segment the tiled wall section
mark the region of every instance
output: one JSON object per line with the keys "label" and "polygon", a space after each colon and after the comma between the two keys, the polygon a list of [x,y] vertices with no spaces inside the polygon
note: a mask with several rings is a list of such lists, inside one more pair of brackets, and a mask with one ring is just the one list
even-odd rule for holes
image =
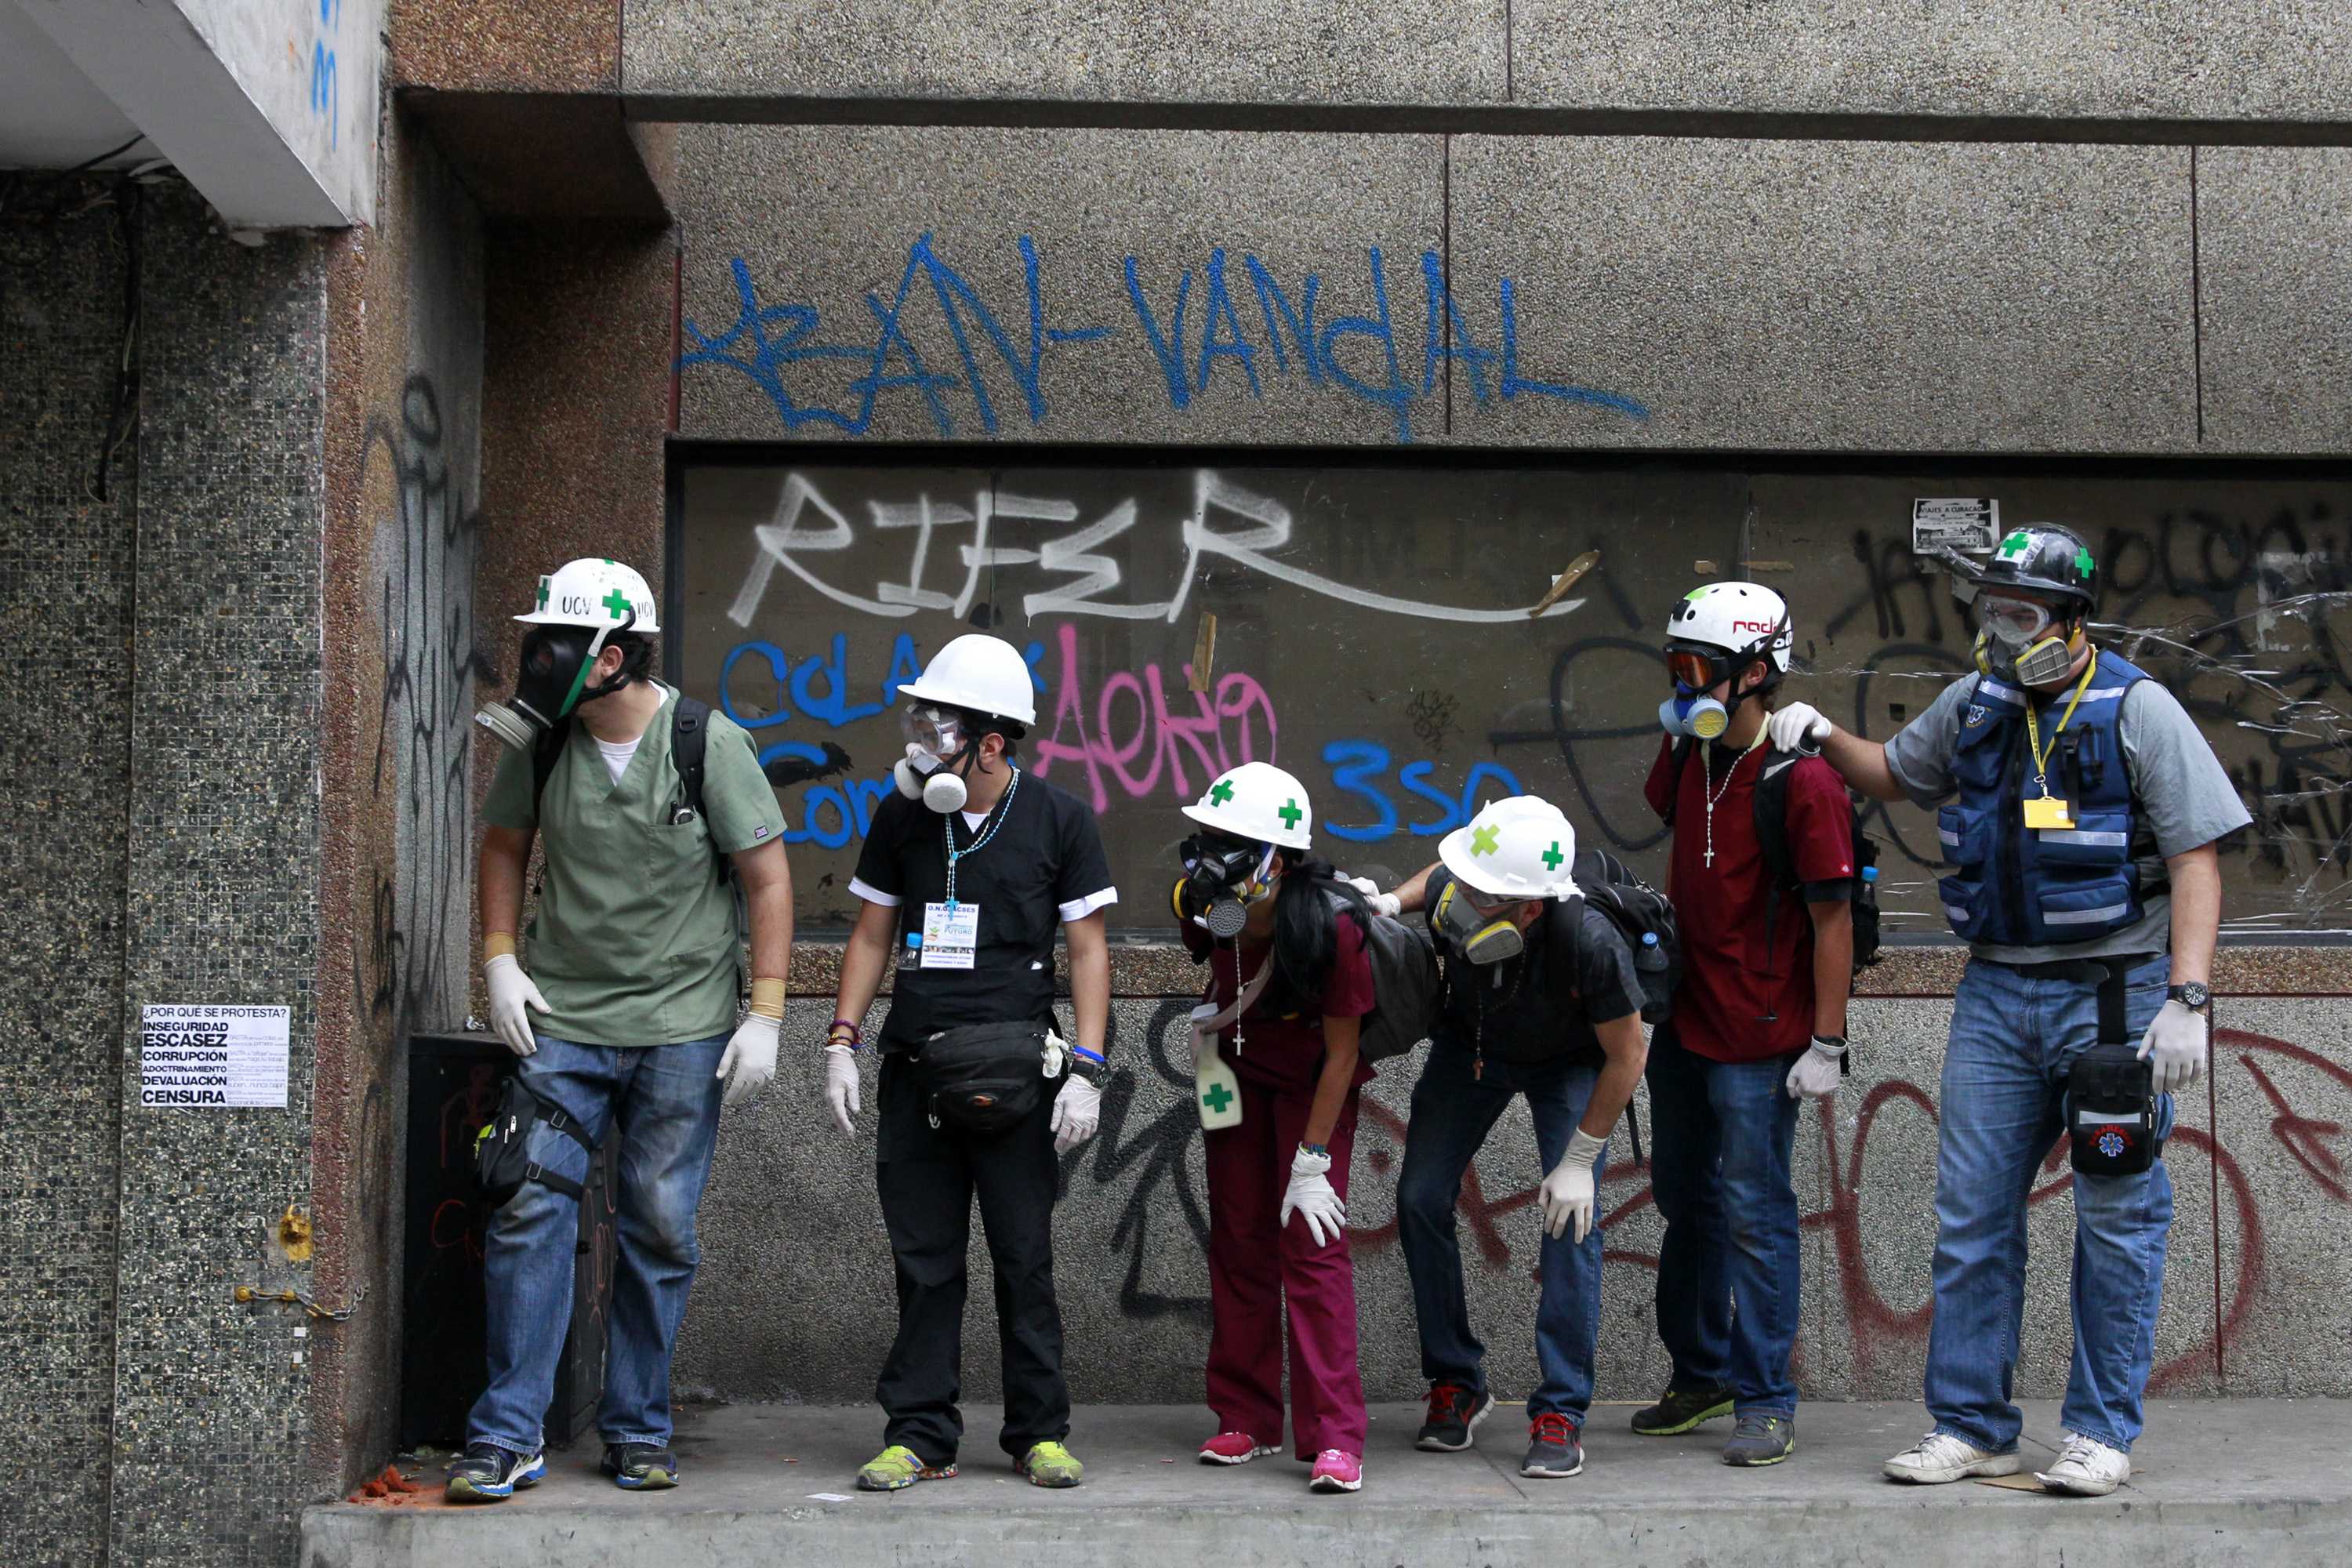
{"label": "tiled wall section", "polygon": [[[289,1266],[269,1238],[289,1204],[308,1208],[317,898],[324,240],[281,234],[251,249],[232,243],[194,196],[169,185],[149,195],[142,275],[141,487],[135,563],[127,941],[121,1159],[111,1560],[119,1563],[284,1564],[294,1558],[293,1504],[311,1489],[301,1469],[311,1335],[290,1309],[232,1304],[236,1285],[307,1286],[309,1268]],[[138,1008],[148,1002],[290,1005],[293,1047],[288,1110],[142,1110],[135,1103]]]}
{"label": "tiled wall section", "polygon": [[0,755],[39,763],[0,770],[0,942],[10,954],[8,984],[0,988],[0,1104],[11,1131],[0,1142],[0,1425],[39,1437],[42,1462],[20,1468],[0,1510],[11,1561],[79,1568],[103,1552],[111,1367],[118,1092],[114,1047],[121,1035],[125,802],[131,677],[127,653],[131,546],[137,486],[130,450],[118,456],[102,501],[90,489],[108,428],[126,320],[124,235],[110,204],[58,221],[52,208],[81,205],[98,188],[78,183],[17,191],[0,229],[0,612],[10,627],[38,628],[39,674],[12,681],[21,700],[0,706]]}

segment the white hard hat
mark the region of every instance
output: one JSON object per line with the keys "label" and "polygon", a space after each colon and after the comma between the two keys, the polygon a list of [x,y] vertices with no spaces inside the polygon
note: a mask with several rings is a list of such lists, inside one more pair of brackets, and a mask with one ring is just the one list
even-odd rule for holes
{"label": "white hard hat", "polygon": [[1559,808],[1539,798],[1521,795],[1486,805],[1468,825],[1447,835],[1438,847],[1441,861],[1456,880],[1490,898],[1549,899],[1570,897],[1578,891],[1571,869],[1576,851],[1574,829]]}
{"label": "white hard hat", "polygon": [[1723,582],[1700,586],[1677,602],[1670,616],[1666,633],[1672,641],[1700,644],[1736,655],[1769,656],[1777,674],[1786,674],[1790,667],[1794,631],[1785,600],[1776,591],[1748,582]]}
{"label": "white hard hat", "polygon": [[1181,808],[1184,816],[1204,826],[1247,839],[1300,850],[1310,847],[1313,810],[1306,790],[1292,774],[1269,763],[1249,761],[1219,776],[1196,804]]}
{"label": "white hard hat", "polygon": [[568,563],[551,575],[541,576],[532,611],[512,618],[524,624],[576,626],[609,629],[617,627],[634,612],[631,633],[658,633],[655,598],[644,577],[633,568],[609,559],[585,558]]}
{"label": "white hard hat", "polygon": [[932,657],[919,679],[898,687],[899,694],[913,700],[972,710],[1029,725],[1035,721],[1033,680],[1026,662],[1018,649],[1002,638],[976,633],[956,637]]}

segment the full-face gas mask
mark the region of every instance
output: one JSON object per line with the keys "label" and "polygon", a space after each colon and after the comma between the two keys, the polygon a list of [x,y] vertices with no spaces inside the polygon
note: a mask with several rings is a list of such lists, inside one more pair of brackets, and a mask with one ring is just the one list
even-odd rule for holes
{"label": "full-face gas mask", "polygon": [[1246,923],[1248,908],[1272,895],[1276,879],[1274,868],[1279,853],[1275,846],[1205,833],[1188,837],[1179,847],[1185,874],[1173,887],[1171,903],[1179,919],[1192,921],[1221,940],[1236,936]]}
{"label": "full-face gas mask", "polygon": [[2071,669],[2076,649],[2074,639],[2046,605],[2035,601],[1984,589],[1976,595],[1971,606],[1979,628],[1975,649],[1979,667],[1989,674],[2011,676],[2027,687],[2044,686],[2062,679]]}
{"label": "full-face gas mask", "polygon": [[1487,903],[1459,880],[1449,880],[1440,896],[1433,921],[1442,935],[1471,963],[1484,966],[1504,962],[1520,955],[1525,947],[1524,934],[1505,911],[1522,900],[1496,900]]}
{"label": "full-face gas mask", "polygon": [[906,741],[905,756],[892,768],[895,785],[904,797],[921,800],[929,810],[944,816],[962,809],[970,796],[967,775],[978,759],[979,737],[967,734],[963,718],[951,710],[922,704],[906,709],[900,719]]}
{"label": "full-face gas mask", "polygon": [[633,611],[614,627],[554,625],[535,625],[521,642],[519,674],[513,693],[506,701],[488,703],[478,711],[475,721],[508,745],[528,752],[541,736],[584,701],[606,696],[628,685],[642,670],[643,658],[625,658],[622,668],[603,686],[585,689],[586,676],[612,637],[631,628],[635,618]]}

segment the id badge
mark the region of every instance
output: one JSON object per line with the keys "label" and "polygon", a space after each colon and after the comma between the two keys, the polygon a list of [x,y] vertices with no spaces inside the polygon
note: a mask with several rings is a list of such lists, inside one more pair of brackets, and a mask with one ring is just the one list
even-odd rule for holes
{"label": "id badge", "polygon": [[920,967],[924,969],[973,969],[980,907],[976,903],[960,902],[952,905],[934,902],[926,904],[921,942]]}
{"label": "id badge", "polygon": [[2023,823],[2031,830],[2070,829],[2074,826],[2068,802],[2062,798],[2043,796],[2028,798],[2023,801]]}

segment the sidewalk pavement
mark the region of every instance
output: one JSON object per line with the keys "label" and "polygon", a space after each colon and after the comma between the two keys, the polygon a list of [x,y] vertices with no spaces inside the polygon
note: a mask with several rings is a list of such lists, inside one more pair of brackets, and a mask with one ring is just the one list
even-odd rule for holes
{"label": "sidewalk pavement", "polygon": [[[505,1504],[444,1507],[437,1484],[415,1500],[311,1507],[302,1521],[303,1568],[383,1568],[486,1563],[499,1568],[773,1568],[779,1562],[846,1568],[1016,1563],[1027,1568],[1195,1563],[1218,1568],[1504,1568],[1507,1565],[1778,1568],[1818,1564],[1976,1568],[2032,1563],[2083,1568],[2352,1564],[2352,1401],[2154,1400],[2128,1486],[2105,1500],[2070,1499],[1974,1481],[1926,1489],[1885,1482],[1878,1466],[1927,1428],[1912,1405],[1813,1403],[1800,1407],[1795,1458],[1767,1469],[1734,1470],[1718,1462],[1727,1420],[1675,1439],[1635,1438],[1625,1404],[1593,1409],[1582,1476],[1542,1482],[1517,1475],[1525,1433],[1520,1406],[1499,1406],[1465,1455],[1426,1455],[1412,1448],[1419,1406],[1376,1405],[1361,1493],[1322,1497],[1306,1490],[1307,1468],[1283,1454],[1231,1468],[1198,1465],[1192,1455],[1213,1426],[1199,1406],[1091,1406],[1077,1411],[1069,1445],[1088,1468],[1083,1488],[1046,1492],[1018,1479],[994,1445],[998,1409],[969,1405],[962,1475],[890,1495],[856,1493],[855,1469],[881,1447],[881,1415],[873,1407],[701,1406],[685,1414],[677,1443],[686,1480],[675,1492],[624,1494],[597,1473],[593,1440],[552,1456],[547,1481]],[[2053,1402],[2027,1403],[2027,1471],[2048,1463],[2061,1436]]]}

